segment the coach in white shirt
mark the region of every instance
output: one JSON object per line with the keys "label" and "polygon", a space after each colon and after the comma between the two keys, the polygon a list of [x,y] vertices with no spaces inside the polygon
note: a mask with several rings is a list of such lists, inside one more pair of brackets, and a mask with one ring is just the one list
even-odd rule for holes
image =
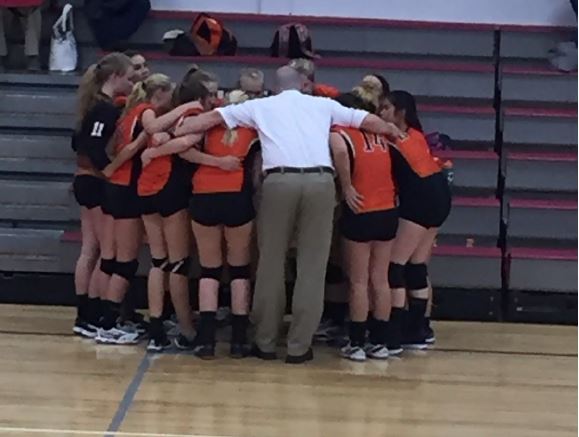
{"label": "coach in white shirt", "polygon": [[329,132],[332,125],[360,128],[371,132],[395,137],[401,135],[396,127],[367,112],[344,107],[330,99],[301,94],[308,80],[287,65],[276,72],[277,85],[280,93],[275,96],[224,107],[186,120],[176,131],[177,136],[203,131],[223,122],[229,128],[244,126],[257,129],[261,143],[264,179],[258,217],[258,235],[259,257],[252,318],[256,326],[254,354],[263,359],[276,359],[275,351],[285,309],[285,262],[289,241],[295,230],[297,239],[297,276],[293,296],[292,312],[293,318],[287,341],[287,363],[299,363],[313,359],[311,341],[322,314],[325,274],[331,241],[335,196],[335,188],[329,144]]}

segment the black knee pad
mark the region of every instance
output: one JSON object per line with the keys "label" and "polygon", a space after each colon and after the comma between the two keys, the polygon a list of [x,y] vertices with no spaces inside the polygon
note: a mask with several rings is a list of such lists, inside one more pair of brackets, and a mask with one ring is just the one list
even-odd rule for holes
{"label": "black knee pad", "polygon": [[164,270],[164,269],[168,263],[168,258],[166,257],[162,258],[152,258],[152,266],[156,268],[158,268]]}
{"label": "black knee pad", "polygon": [[112,259],[101,259],[100,266],[100,270],[104,273],[108,275],[111,275],[115,273],[116,260],[114,258]]}
{"label": "black knee pad", "polygon": [[200,279],[212,279],[217,281],[221,281],[223,269],[223,266],[215,267],[209,268],[211,267],[205,267],[201,266],[201,274]]}
{"label": "black knee pad", "polygon": [[390,288],[406,288],[405,277],[405,269],[404,265],[399,264],[395,263],[389,263],[388,278]]}
{"label": "black knee pad", "polygon": [[412,264],[410,263],[405,266],[405,278],[408,290],[419,290],[424,289],[428,287],[428,279],[427,265],[422,263],[420,264]]}
{"label": "black knee pad", "polygon": [[187,257],[173,263],[169,262],[164,270],[164,271],[175,274],[183,276],[188,276],[190,268],[190,257]]}
{"label": "black knee pad", "polygon": [[332,264],[327,265],[326,277],[325,279],[328,284],[340,284],[346,281],[342,270],[339,266]]}
{"label": "black knee pad", "polygon": [[229,266],[229,271],[230,279],[233,280],[241,279],[245,280],[250,279],[251,273],[250,269],[250,265],[248,264],[249,265],[237,266]]}
{"label": "black knee pad", "polygon": [[133,259],[133,260],[125,262],[121,262],[117,261],[115,263],[115,274],[122,277],[128,281],[131,281],[135,277],[138,267],[139,263],[137,259]]}

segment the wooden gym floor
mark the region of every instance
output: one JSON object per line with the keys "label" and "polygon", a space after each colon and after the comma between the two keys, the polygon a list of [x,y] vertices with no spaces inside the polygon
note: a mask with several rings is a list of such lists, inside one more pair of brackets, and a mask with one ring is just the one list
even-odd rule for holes
{"label": "wooden gym floor", "polygon": [[421,436],[428,437],[577,436],[577,327],[477,323],[440,322],[435,324],[438,343],[434,350],[384,362],[352,363],[336,357],[336,351],[325,347],[316,348],[315,362],[300,366],[289,366],[280,361],[266,363],[253,358],[237,361],[223,357],[211,362],[204,362],[191,356],[174,354],[147,356],[143,347],[98,346],[69,334],[74,311],[70,308],[0,305],[0,436],[137,436],[326,437]]}

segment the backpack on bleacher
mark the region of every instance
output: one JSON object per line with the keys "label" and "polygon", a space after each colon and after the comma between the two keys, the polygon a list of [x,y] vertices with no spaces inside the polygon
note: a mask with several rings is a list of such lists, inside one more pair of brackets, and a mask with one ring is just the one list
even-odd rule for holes
{"label": "backpack on bleacher", "polygon": [[270,47],[271,57],[283,57],[293,59],[302,58],[312,59],[320,57],[313,52],[312,38],[308,28],[304,25],[300,23],[289,23],[279,27],[275,34],[273,41]]}
{"label": "backpack on bleacher", "polygon": [[115,50],[120,51],[125,50],[129,39],[139,28],[147,16],[151,7],[150,0],[84,0],[84,12],[89,25],[100,48],[107,50]]}
{"label": "backpack on bleacher", "polygon": [[165,33],[164,38],[164,44],[168,53],[174,56],[232,56],[236,54],[237,48],[237,41],[233,33],[224,26],[220,21],[206,13],[201,13],[195,17],[190,29],[189,33],[179,30],[175,30]]}

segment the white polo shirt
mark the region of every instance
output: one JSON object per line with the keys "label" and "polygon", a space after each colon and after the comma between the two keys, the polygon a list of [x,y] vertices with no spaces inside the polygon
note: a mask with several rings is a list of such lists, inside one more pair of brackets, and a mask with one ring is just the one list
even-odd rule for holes
{"label": "white polo shirt", "polygon": [[329,142],[330,129],[332,125],[358,128],[369,112],[345,107],[328,98],[305,95],[296,90],[287,90],[275,96],[250,101],[217,109],[229,129],[241,126],[255,128],[258,132],[262,150],[263,170],[281,166],[302,168],[320,166],[333,167],[330,153]]}

